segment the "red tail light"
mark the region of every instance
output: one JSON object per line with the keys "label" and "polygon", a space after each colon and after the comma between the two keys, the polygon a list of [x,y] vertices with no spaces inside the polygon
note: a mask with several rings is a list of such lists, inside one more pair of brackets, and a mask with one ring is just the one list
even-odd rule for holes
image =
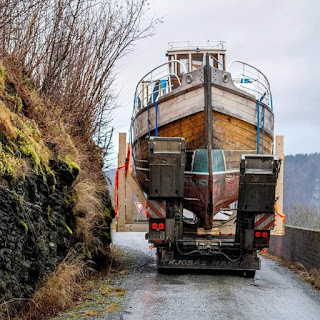
{"label": "red tail light", "polygon": [[155,230],[158,228],[158,224],[156,223],[152,223],[151,227],[154,231]]}
{"label": "red tail light", "polygon": [[165,226],[164,223],[159,223],[158,226],[159,230],[164,230]]}
{"label": "red tail light", "polygon": [[263,238],[267,238],[268,236],[268,232],[263,232],[262,235]]}
{"label": "red tail light", "polygon": [[255,232],[255,237],[257,238],[261,237],[261,232]]}

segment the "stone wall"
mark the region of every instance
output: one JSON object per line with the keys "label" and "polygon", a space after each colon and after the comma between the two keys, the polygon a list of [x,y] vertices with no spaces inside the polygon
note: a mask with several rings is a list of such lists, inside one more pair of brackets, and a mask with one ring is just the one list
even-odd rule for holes
{"label": "stone wall", "polygon": [[316,231],[299,228],[289,226],[285,226],[285,236],[272,236],[271,238],[269,252],[275,255],[294,262],[298,262],[302,263],[305,267],[311,269],[316,268],[320,268],[320,231]]}
{"label": "stone wall", "polygon": [[75,228],[75,219],[72,211],[73,207],[73,192],[71,186],[79,171],[71,170],[66,163],[58,162],[53,167],[56,179],[54,188],[42,174],[34,172],[23,179],[15,181],[0,175],[0,294],[1,300],[7,300],[21,298],[29,298],[34,291],[38,283],[42,281],[65,257],[73,242],[72,232]]}

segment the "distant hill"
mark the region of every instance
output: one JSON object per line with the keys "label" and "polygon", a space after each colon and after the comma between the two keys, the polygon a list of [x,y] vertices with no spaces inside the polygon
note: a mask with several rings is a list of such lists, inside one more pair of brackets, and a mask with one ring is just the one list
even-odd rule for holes
{"label": "distant hill", "polygon": [[315,206],[320,207],[320,153],[314,153],[312,154],[301,154],[285,156],[284,173],[284,207],[286,208],[291,207],[297,204],[300,204],[308,206]]}

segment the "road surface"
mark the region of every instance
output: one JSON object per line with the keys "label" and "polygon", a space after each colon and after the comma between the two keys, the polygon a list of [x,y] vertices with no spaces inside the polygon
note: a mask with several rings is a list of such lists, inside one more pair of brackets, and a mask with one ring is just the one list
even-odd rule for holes
{"label": "road surface", "polygon": [[123,281],[122,286],[128,293],[122,304],[122,311],[113,314],[106,315],[105,319],[120,320],[203,320],[236,319],[256,320],[271,319],[297,319],[320,320],[320,293],[304,282],[294,273],[273,261],[265,259],[262,260],[262,270],[257,272],[254,280],[225,274],[179,274],[167,275],[157,273],[155,262],[155,253],[151,251],[143,233],[114,233],[113,238],[115,244],[132,256],[129,273]]}

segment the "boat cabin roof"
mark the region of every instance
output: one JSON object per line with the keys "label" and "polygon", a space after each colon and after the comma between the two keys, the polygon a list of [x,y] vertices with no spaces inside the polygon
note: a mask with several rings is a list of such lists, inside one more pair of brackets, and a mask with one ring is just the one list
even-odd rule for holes
{"label": "boat cabin roof", "polygon": [[[167,55],[169,61],[176,60],[180,61],[184,66],[188,72],[201,68],[204,66],[205,53],[209,53],[212,66],[225,71],[226,69],[226,50],[224,47],[224,41],[209,41],[202,45],[195,45],[187,41],[180,41],[178,42],[170,42],[168,45]],[[177,74],[183,73],[180,70],[176,70]]]}

